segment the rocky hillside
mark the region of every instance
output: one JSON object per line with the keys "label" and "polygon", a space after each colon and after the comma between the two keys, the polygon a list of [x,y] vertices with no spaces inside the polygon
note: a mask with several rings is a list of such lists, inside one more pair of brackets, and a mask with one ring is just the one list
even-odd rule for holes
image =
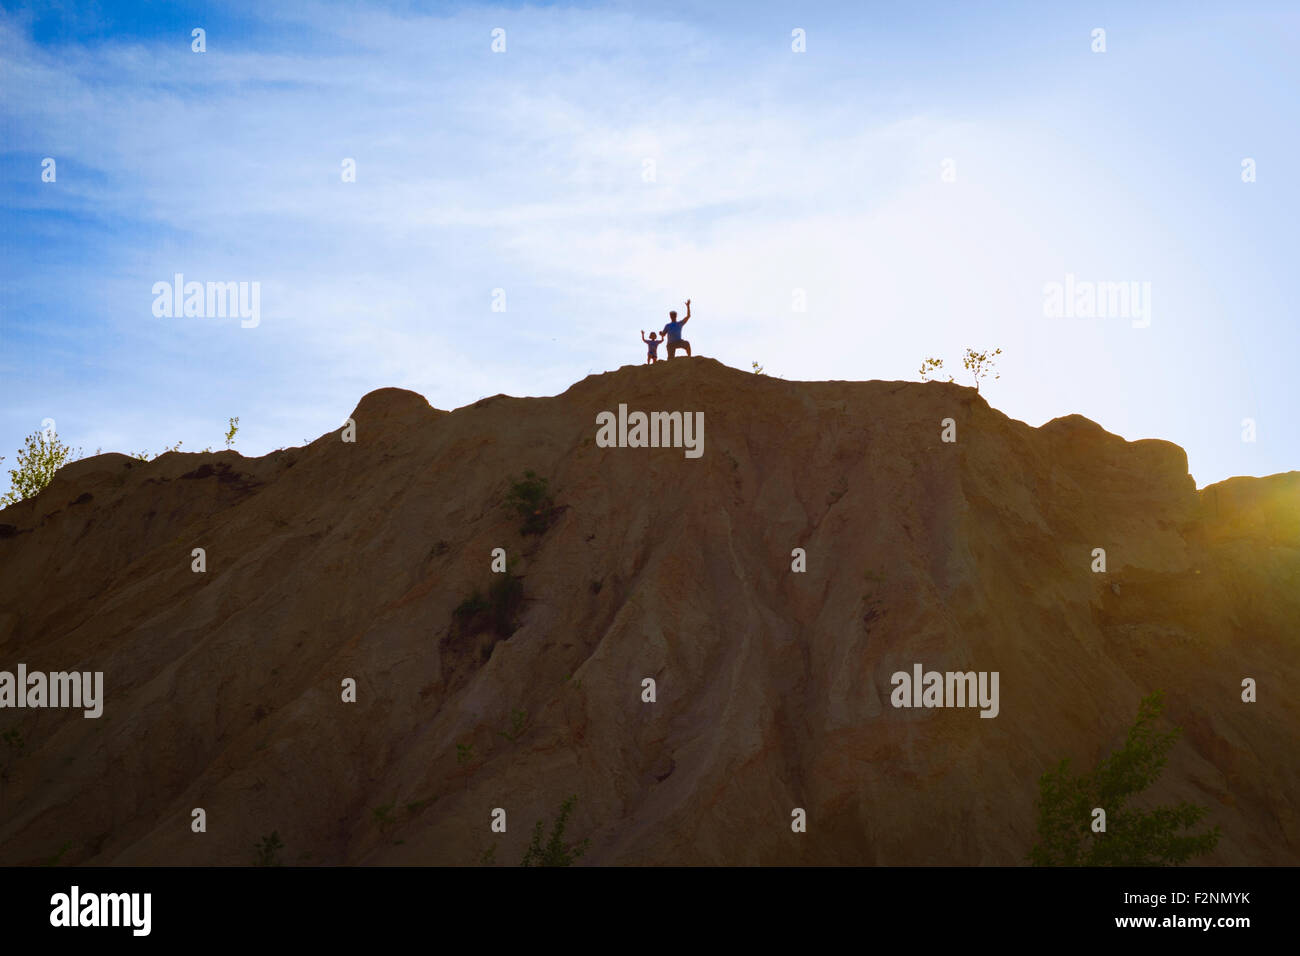
{"label": "rocky hillside", "polygon": [[[68,465],[39,496],[0,512],[0,671],[103,671],[104,712],[0,708],[0,821],[0,863],[251,864],[258,840],[276,831],[289,864],[517,864],[537,819],[551,820],[568,794],[578,796],[566,836],[591,841],[583,864],[1016,864],[1033,842],[1038,776],[1064,756],[1085,766],[1120,743],[1145,692],[1165,690],[1167,720],[1185,729],[1152,799],[1201,803],[1224,834],[1208,863],[1300,864],[1300,473],[1230,480],[1197,492],[1181,448],[1160,440],[1128,442],[1075,415],[1033,429],[994,410],[970,388],[940,383],[782,381],[696,358],[590,376],[555,398],[491,398],[449,413],[397,388],[367,394],[353,412],[355,442],[339,431],[266,457],[170,453],[148,464],[110,453]],[[925,670],[999,672],[999,710],[892,707],[892,673]],[[704,412],[702,456],[678,448],[601,447],[596,417],[628,410]],[[524,535],[506,496],[528,469],[547,479],[555,505],[537,509],[543,533]],[[506,550],[513,587],[491,569],[494,548]],[[1258,703],[1241,702],[1244,677],[1258,682]],[[506,810],[507,833],[490,832],[494,808]],[[793,809],[807,811],[807,833],[791,832]],[[206,811],[206,832],[192,832],[193,809]],[[344,679],[356,680],[356,702],[343,701]],[[193,571],[193,549],[204,548],[206,571]]]}

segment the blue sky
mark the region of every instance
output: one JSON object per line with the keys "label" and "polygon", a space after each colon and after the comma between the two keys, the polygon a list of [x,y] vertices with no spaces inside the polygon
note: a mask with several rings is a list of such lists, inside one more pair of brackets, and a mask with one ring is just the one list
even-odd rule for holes
{"label": "blue sky", "polygon": [[[1299,11],[1284,4],[815,4],[637,4],[579,5],[48,3],[0,10],[0,454],[8,456],[48,417],[72,446],[108,450],[219,447],[227,417],[240,416],[239,451],[255,455],[335,429],[367,390],[392,385],[414,389],[445,409],[492,394],[554,395],[585,375],[643,361],[639,336],[691,297],[695,351],[747,370],[754,359],[789,379],[916,379],[921,358],[935,354],[959,371],[963,347],[1002,347],[1000,378],[982,388],[992,405],[1033,425],[1076,412],[1129,439],[1160,437],[1184,446],[1197,484],[1300,468],[1294,361],[1300,341],[1293,290],[1300,202],[1297,117]],[[179,272],[189,280],[259,282],[262,314],[255,329],[228,317],[155,318],[152,287]],[[1084,281],[1151,283],[1151,319],[1047,317],[1043,287],[1069,273]],[[206,30],[206,53],[191,52],[192,28]],[[56,182],[41,182],[43,158],[56,159]],[[506,30],[506,52],[491,52],[492,29]],[[806,31],[806,53],[791,51],[793,29]],[[1256,161],[1257,181],[1241,182],[1244,158]],[[1106,52],[1092,52],[1094,28],[1105,29]],[[356,160],[356,182],[341,181],[346,158]],[[1256,422],[1256,441],[1242,441],[1245,418]],[[492,311],[494,289],[505,290],[505,311]]]}

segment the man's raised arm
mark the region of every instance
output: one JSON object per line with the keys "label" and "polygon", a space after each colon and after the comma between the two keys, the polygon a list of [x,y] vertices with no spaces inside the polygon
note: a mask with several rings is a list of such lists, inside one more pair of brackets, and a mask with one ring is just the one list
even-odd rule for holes
{"label": "man's raised arm", "polygon": [[685,301],[686,312],[685,316],[682,321],[683,326],[690,319],[691,315],[691,304],[689,299]]}

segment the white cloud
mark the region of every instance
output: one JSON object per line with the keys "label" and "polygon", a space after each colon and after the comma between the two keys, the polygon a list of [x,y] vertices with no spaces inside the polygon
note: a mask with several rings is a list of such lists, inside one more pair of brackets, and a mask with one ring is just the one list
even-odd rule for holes
{"label": "white cloud", "polygon": [[[691,335],[699,351],[747,369],[753,357],[790,378],[912,378],[923,355],[942,354],[954,365],[962,346],[1004,346],[1009,374],[998,384],[998,404],[1031,421],[1080,410],[1115,429],[1132,411],[1112,385],[1135,378],[1149,353],[1121,331],[1050,325],[1041,315],[1041,284],[1068,269],[1102,278],[1177,277],[1178,237],[1158,225],[1065,135],[1005,116],[994,102],[979,114],[877,105],[898,99],[811,53],[796,69],[780,42],[738,60],[725,32],[639,14],[529,8],[428,17],[313,5],[258,11],[304,41],[269,50],[219,35],[200,58],[182,44],[110,43],[45,51],[0,17],[0,84],[17,92],[3,105],[19,150],[51,149],[70,162],[57,192],[14,200],[104,224],[116,237],[84,263],[41,266],[30,280],[53,308],[81,304],[87,349],[111,368],[134,370],[136,388],[247,396],[259,415],[332,428],[366,388],[405,383],[445,408],[489,394],[559,391],[592,368],[639,361],[638,328],[653,328],[688,295],[696,303]],[[179,271],[191,277],[262,281],[263,326],[247,331],[148,320],[148,286]],[[1169,297],[1184,327],[1198,307],[1185,278]],[[144,446],[168,443],[184,419],[156,416]],[[510,52],[490,54],[488,30],[506,25]],[[1152,328],[1148,342],[1171,342],[1173,311]],[[832,95],[808,96],[820,68],[833,78]],[[488,310],[494,287],[507,289],[509,312]],[[342,158],[357,159],[358,182],[340,182]],[[955,159],[957,183],[940,182],[940,161]],[[808,312],[791,311],[792,289],[806,290]],[[656,182],[642,182],[643,159],[656,161]],[[102,414],[126,416],[105,391]],[[319,37],[328,53],[305,49]]]}

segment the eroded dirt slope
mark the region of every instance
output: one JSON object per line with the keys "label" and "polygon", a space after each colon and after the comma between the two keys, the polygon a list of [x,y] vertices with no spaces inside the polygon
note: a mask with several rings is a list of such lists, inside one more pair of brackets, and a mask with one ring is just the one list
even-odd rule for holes
{"label": "eroded dirt slope", "polygon": [[[1224,836],[1208,863],[1300,863],[1300,649],[1300,473],[1230,480],[1197,492],[1180,448],[1164,441],[1127,442],[1074,415],[1035,429],[998,413],[970,389],[941,383],[777,381],[696,358],[590,376],[556,398],[491,398],[449,414],[397,388],[367,394],[355,411],[356,443],[331,432],[309,445],[250,460],[235,453],[168,454],[148,464],[109,454],[68,465],[41,495],[0,512],[0,669],[104,671],[106,703],[97,721],[65,710],[0,710],[0,728],[22,735],[0,787],[0,863],[116,863],[249,864],[258,838],[277,830],[286,864],[477,863],[494,844],[496,863],[517,863],[536,819],[551,819],[566,794],[579,795],[569,835],[592,840],[584,863],[1021,864],[1032,841],[1038,775],[1065,755],[1085,765],[1120,743],[1143,693],[1164,689],[1167,717],[1186,732],[1152,798],[1203,803]],[[926,669],[1000,672],[1000,711],[892,708],[890,675],[919,661]],[[598,448],[596,413],[629,409],[705,412],[704,455],[691,460],[678,448]],[[523,581],[525,599],[510,637],[453,627],[453,609],[491,581],[491,550],[500,546]],[[545,535],[524,537],[503,499],[526,468],[548,478],[559,510]],[[1258,680],[1259,702],[1241,703],[1241,678]],[[489,833],[490,813],[507,809],[508,833]],[[808,833],[791,833],[793,807],[807,809]],[[206,809],[208,832],[191,833],[192,808]],[[340,701],[344,677],[358,682],[357,703]],[[791,572],[792,548],[806,549],[807,572]],[[1092,573],[1093,548],[1106,549],[1108,572]],[[955,419],[957,442],[940,442],[942,419]],[[644,677],[657,681],[657,702],[641,702]],[[191,572],[196,547],[206,549],[207,572]]]}

